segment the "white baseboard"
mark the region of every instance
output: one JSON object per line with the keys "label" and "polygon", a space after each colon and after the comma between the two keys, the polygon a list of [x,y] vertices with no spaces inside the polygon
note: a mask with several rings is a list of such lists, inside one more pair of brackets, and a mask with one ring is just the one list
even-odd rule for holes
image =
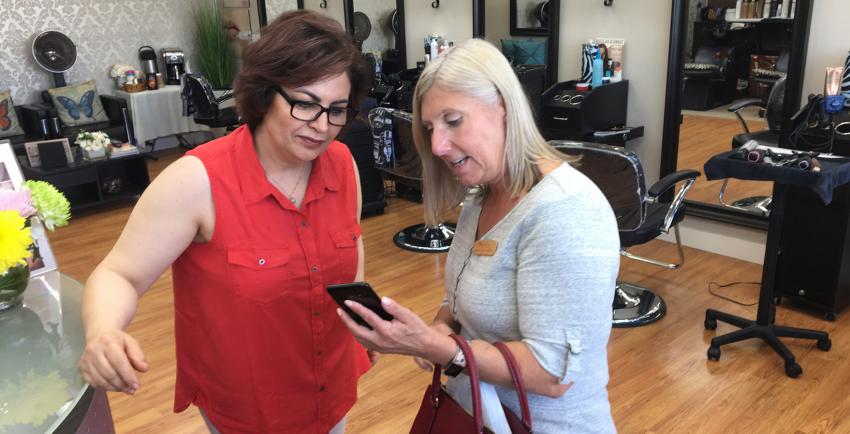
{"label": "white baseboard", "polygon": [[[679,225],[682,243],[686,246],[738,259],[759,264],[763,263],[766,238],[766,231],[704,219],[688,215]],[[663,234],[658,238],[670,242],[675,242],[674,232],[668,234]]]}

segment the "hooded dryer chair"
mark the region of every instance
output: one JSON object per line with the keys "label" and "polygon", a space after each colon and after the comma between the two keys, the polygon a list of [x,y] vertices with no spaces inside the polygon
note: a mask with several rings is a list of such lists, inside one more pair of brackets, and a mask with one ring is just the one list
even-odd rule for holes
{"label": "hooded dryer chair", "polygon": [[[620,233],[621,248],[620,252],[622,256],[670,269],[677,269],[685,262],[677,224],[684,218],[684,196],[700,173],[693,170],[682,170],[667,175],[646,190],[642,166],[636,154],[623,148],[593,143],[561,141],[552,141],[553,147],[568,155],[579,157],[575,167],[593,181],[607,198],[616,216]],[[649,289],[618,281],[613,306],[613,327],[633,327],[653,322],[663,317],[666,311],[666,303]],[[668,231],[673,227],[675,235],[678,257],[678,263],[668,263],[630,253],[628,249],[633,246],[645,243]],[[665,193],[681,181],[685,183],[671,200],[665,198]]]}
{"label": "hooded dryer chair", "polygon": [[[379,107],[368,112],[373,136],[375,164],[382,172],[385,178],[422,193],[422,165],[414,144],[412,133],[412,117],[410,113],[389,108]],[[444,252],[448,250],[453,239],[455,228],[454,224],[442,223],[432,226],[423,223],[408,227],[397,233],[394,237],[395,244],[404,249],[419,252]]]}

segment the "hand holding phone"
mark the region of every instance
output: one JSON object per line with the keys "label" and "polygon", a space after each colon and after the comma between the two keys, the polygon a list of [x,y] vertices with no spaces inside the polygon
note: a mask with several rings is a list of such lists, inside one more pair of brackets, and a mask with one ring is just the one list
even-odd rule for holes
{"label": "hand holding phone", "polygon": [[348,315],[359,324],[370,329],[373,329],[368,323],[350,309],[345,303],[346,300],[351,300],[357,302],[371,310],[383,319],[387,321],[392,321],[394,317],[383,309],[380,298],[367,282],[354,282],[353,283],[329,285],[326,289],[329,294]]}

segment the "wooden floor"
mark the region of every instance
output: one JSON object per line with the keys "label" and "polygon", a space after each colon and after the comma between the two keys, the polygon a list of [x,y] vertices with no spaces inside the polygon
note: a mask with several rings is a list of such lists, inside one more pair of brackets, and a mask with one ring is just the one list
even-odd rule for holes
{"label": "wooden floor", "polygon": [[[748,282],[761,280],[758,265],[686,248],[686,263],[681,270],[670,271],[624,259],[620,279],[655,289],[668,303],[668,315],[656,324],[632,329],[614,329],[609,345],[610,397],[614,419],[620,433],[850,433],[850,363],[850,315],[845,311],[836,322],[827,322],[818,315],[782,304],[778,309],[777,324],[823,329],[831,333],[834,348],[828,353],[817,350],[813,342],[787,340],[805,372],[798,380],[785,377],[782,361],[766,344],[753,340],[724,347],[720,362],[706,360],[706,349],[715,332],[703,330],[704,310],[710,307],[750,317],[755,316],[755,306],[744,307],[708,294],[708,283]],[[143,300],[129,331],[140,341],[152,369],[141,377],[141,389],[134,397],[110,393],[110,402],[118,433],[206,433],[204,423],[194,408],[178,415],[171,412],[175,370],[171,272],[161,277]],[[421,205],[393,198],[384,215],[363,219],[367,278],[379,292],[392,297],[430,321],[442,297],[444,255],[418,254],[397,249],[390,239],[397,229],[421,221]],[[418,370],[410,358],[386,355],[360,382],[360,399],[350,414],[347,433],[407,433],[430,375]],[[61,271],[82,282],[111,246],[131,211],[130,205],[75,215],[70,225],[50,235]],[[747,285],[716,290],[722,294],[746,304],[757,300],[757,286]],[[636,252],[672,259],[675,251],[671,244],[655,240]],[[151,165],[152,176],[177,155],[173,154]],[[721,323],[717,333],[731,332],[732,327]]]}
{"label": "wooden floor", "polygon": [[[736,119],[688,114],[684,116],[680,129],[677,169],[692,169],[703,172],[703,166],[708,159],[717,154],[731,150],[732,137],[743,132],[740,122]],[[742,198],[759,195],[764,196],[771,196],[772,183],[759,181],[746,181],[731,179],[727,188],[726,203]],[[689,200],[719,205],[718,194],[722,181],[707,181],[703,175],[693,185],[687,196]],[[751,132],[768,128],[766,122],[762,120],[747,120]]]}

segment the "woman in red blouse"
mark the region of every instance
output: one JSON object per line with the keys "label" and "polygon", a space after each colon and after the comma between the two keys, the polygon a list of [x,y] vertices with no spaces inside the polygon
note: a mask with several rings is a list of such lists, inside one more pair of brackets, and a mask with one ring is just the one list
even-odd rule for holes
{"label": "woman in red blouse", "polygon": [[87,344],[78,366],[84,379],[94,386],[133,394],[140,386],[137,373],[148,369],[140,344],[124,330],[134,315],[139,298],[170,264],[173,272],[177,369],[174,410],[178,412],[197,404],[212,432],[237,433],[342,433],[346,414],[356,401],[358,378],[371,366],[366,350],[355,341],[335,313],[336,305],[324,292],[327,285],[363,279],[363,251],[359,225],[360,191],[356,167],[346,146],[334,140],[369,87],[370,70],[338,22],[313,12],[299,11],[282,15],[264,29],[261,39],[245,49],[242,68],[235,82],[237,107],[245,125],[224,137],[198,147],[165,169],[142,195],[117,243],[88,279],[82,307]]}

